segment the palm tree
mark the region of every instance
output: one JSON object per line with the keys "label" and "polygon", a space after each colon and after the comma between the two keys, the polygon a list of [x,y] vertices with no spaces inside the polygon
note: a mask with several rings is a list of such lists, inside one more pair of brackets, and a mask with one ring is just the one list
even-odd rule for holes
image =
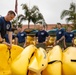
{"label": "palm tree", "polygon": [[16,28],[17,27],[16,23],[17,23],[16,19],[15,19],[11,21],[12,27],[12,28]]}
{"label": "palm tree", "polygon": [[[39,10],[37,6],[33,6],[30,10],[29,8],[26,4],[22,4],[22,8],[24,11],[24,15],[21,14],[17,17],[20,19],[20,23],[21,22],[25,20],[28,20],[28,27],[29,29],[30,21],[32,21],[33,17],[34,17],[36,16],[33,14],[36,14],[36,11],[40,11]],[[33,15],[34,15],[34,16],[33,16]]]}
{"label": "palm tree", "polygon": [[34,24],[34,28],[37,23],[41,23],[42,25],[43,21],[45,22],[43,15],[39,12],[37,12],[31,16],[34,16],[32,17],[32,21]]}
{"label": "palm tree", "polygon": [[15,19],[11,21],[12,27],[12,28],[16,28],[23,25],[21,23],[20,21],[19,23],[16,17]]}
{"label": "palm tree", "polygon": [[62,19],[67,16],[68,16],[66,19],[67,23],[70,22],[72,22],[74,26],[75,29],[76,27],[76,4],[72,2],[70,5],[70,6],[69,10],[63,10],[61,15],[61,19]]}

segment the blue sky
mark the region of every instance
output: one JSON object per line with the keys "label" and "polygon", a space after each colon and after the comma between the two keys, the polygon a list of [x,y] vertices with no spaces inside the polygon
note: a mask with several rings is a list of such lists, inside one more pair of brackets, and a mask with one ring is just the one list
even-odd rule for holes
{"label": "blue sky", "polygon": [[[65,9],[69,9],[70,5],[70,4],[72,1],[75,2],[76,0],[22,0],[18,0],[18,14],[23,14],[24,10],[23,12],[21,5],[23,3],[29,4],[27,5],[31,7],[30,8],[34,5],[37,5],[39,7],[40,11],[43,15],[45,19],[46,23],[50,24],[54,24],[58,22],[65,23],[66,23],[65,19],[61,20],[60,18],[61,12]],[[1,15],[5,16],[9,9],[10,10],[14,10],[15,6],[15,0],[1,0],[0,3],[0,15]],[[26,21],[25,23],[27,23]]]}

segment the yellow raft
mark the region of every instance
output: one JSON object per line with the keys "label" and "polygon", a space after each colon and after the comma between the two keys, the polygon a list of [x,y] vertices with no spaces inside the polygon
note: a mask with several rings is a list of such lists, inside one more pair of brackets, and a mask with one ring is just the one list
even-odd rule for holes
{"label": "yellow raft", "polygon": [[11,74],[10,66],[12,61],[22,52],[23,48],[19,46],[15,45],[12,45],[12,49],[10,51],[8,48],[5,44],[0,44],[0,75],[7,75]]}
{"label": "yellow raft", "polygon": [[61,67],[62,55],[62,51],[60,47],[59,46],[55,46],[54,48],[53,46],[53,49],[49,51],[48,56],[48,65],[44,71],[43,69],[42,75],[62,75],[61,72]]}
{"label": "yellow raft", "polygon": [[[33,74],[37,73],[35,74],[40,75],[41,75],[41,71],[45,69],[47,65],[48,61],[47,53],[46,52],[43,48],[40,48],[36,50],[34,54],[30,60],[30,62],[28,68],[30,70],[36,73]],[[31,71],[31,73],[32,73],[32,72]]]}
{"label": "yellow raft", "polygon": [[27,46],[22,52],[12,63],[11,67],[12,75],[27,75],[28,66],[30,58],[34,51],[38,49],[33,45],[29,45],[31,46]]}
{"label": "yellow raft", "polygon": [[76,47],[68,47],[63,53],[63,63],[62,68],[63,66],[63,75],[76,75]]}

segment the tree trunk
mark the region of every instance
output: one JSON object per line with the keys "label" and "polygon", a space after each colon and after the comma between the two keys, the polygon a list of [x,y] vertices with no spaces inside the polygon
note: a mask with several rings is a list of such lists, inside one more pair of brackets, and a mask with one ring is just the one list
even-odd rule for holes
{"label": "tree trunk", "polygon": [[30,27],[30,21],[28,21],[28,30]]}
{"label": "tree trunk", "polygon": [[34,29],[36,29],[36,24],[34,22]]}

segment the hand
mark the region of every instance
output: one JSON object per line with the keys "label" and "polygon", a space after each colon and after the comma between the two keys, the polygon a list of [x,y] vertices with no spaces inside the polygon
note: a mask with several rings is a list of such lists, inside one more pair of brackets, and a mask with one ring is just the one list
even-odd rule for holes
{"label": "hand", "polygon": [[4,42],[2,43],[8,46],[8,49],[11,49],[12,47],[12,45],[6,42]]}
{"label": "hand", "polygon": [[24,44],[23,48],[27,47],[26,46],[26,44]]}
{"label": "hand", "polygon": [[12,44],[9,44],[8,47],[10,50],[12,48]]}
{"label": "hand", "polygon": [[56,42],[54,42],[54,47],[56,44]]}
{"label": "hand", "polygon": [[58,44],[59,43],[59,39],[56,43]]}
{"label": "hand", "polygon": [[36,41],[36,44],[38,44],[38,41]]}
{"label": "hand", "polygon": [[46,40],[45,42],[42,43],[46,44]]}

